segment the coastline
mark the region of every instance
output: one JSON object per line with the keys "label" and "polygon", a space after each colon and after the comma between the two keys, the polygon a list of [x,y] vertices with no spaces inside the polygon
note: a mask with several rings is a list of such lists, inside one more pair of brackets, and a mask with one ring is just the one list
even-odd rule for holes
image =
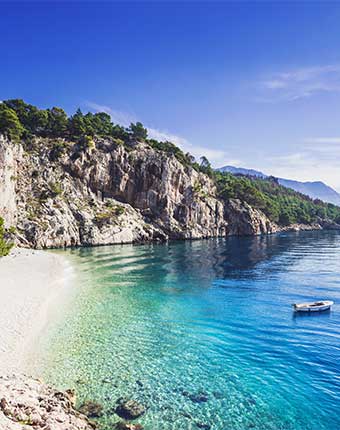
{"label": "coastline", "polygon": [[63,294],[67,292],[72,276],[72,268],[65,258],[52,252],[19,248],[15,248],[9,255],[0,259],[0,275],[1,279],[0,286],[1,307],[0,318],[0,350],[1,374],[8,374],[14,372],[27,372],[29,368],[28,359],[38,352],[33,349],[37,340],[52,317],[54,318],[59,303]]}
{"label": "coastline", "polygon": [[[0,374],[4,375],[14,372],[25,372],[29,374],[34,373],[38,344],[39,336],[43,334],[49,323],[53,322],[61,316],[60,309],[65,302],[65,295],[69,298],[70,285],[73,274],[73,268],[66,258],[49,250],[35,250],[27,248],[14,248],[9,255],[0,259],[0,293],[1,301],[0,324],[1,328],[0,335],[0,359],[2,366]],[[287,228],[282,228],[272,233],[277,234],[283,232],[293,232],[309,230],[322,230],[321,226],[294,225]],[[149,243],[157,243],[157,241],[149,241]],[[190,241],[194,239],[182,239]]]}

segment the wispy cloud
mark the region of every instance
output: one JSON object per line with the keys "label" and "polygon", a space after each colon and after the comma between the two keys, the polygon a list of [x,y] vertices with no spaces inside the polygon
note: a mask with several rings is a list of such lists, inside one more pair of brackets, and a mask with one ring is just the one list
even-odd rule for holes
{"label": "wispy cloud", "polygon": [[182,148],[183,148],[189,145],[189,143],[186,138],[177,135],[163,130],[164,131],[155,128],[149,127],[147,127],[149,137],[160,141],[169,141]]}
{"label": "wispy cloud", "polygon": [[[198,160],[204,155],[214,165],[224,165],[229,164],[238,165],[241,161],[230,159],[228,153],[222,150],[192,144],[186,138],[170,132],[145,125],[148,130],[149,137],[160,141],[169,141],[181,148],[184,152],[188,152]],[[96,102],[89,101],[85,103],[87,107],[96,112],[107,112],[111,117],[113,122],[122,125],[126,127],[130,125],[131,122],[135,122],[140,120],[134,115],[129,113],[114,109],[108,106],[96,103]]]}
{"label": "wispy cloud", "polygon": [[324,145],[322,144],[340,145],[340,137],[312,137],[308,138],[305,138],[303,141],[304,143],[309,144],[317,144]]}
{"label": "wispy cloud", "polygon": [[267,102],[293,101],[305,98],[321,93],[340,92],[340,64],[330,64],[328,65],[309,67],[304,67],[283,72],[278,72],[264,78],[257,83],[257,88],[259,92],[259,96],[258,100]]}
{"label": "wispy cloud", "polygon": [[192,155],[198,160],[203,154],[214,165],[222,163],[226,164],[227,162],[231,162],[238,163],[240,160],[230,160],[226,151],[192,144],[186,138],[170,133],[166,131],[162,131],[154,128],[148,128],[149,136],[157,140],[164,141],[169,141],[181,148],[184,152],[188,152]]}
{"label": "wispy cloud", "polygon": [[300,150],[293,153],[284,154],[280,156],[267,157],[265,161],[271,168],[271,173],[276,176],[281,177],[305,181],[310,181],[321,180],[339,190],[340,192],[340,172],[339,168],[340,150],[340,138],[336,137],[316,137],[314,138],[307,138],[300,142]]}
{"label": "wispy cloud", "polygon": [[113,109],[111,107],[93,102],[92,101],[88,101],[84,103],[88,108],[96,112],[104,112],[110,115],[113,122],[117,124],[124,125],[122,126],[127,127],[129,126],[131,122],[136,122],[137,120],[134,114]]}

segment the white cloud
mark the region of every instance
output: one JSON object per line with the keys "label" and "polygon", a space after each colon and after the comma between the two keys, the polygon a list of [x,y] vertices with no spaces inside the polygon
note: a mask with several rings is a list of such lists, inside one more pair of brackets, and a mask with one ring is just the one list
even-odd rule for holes
{"label": "white cloud", "polygon": [[259,100],[269,102],[292,101],[313,96],[314,95],[320,93],[340,92],[340,64],[329,65],[300,68],[284,72],[275,73],[265,78],[258,82],[257,87],[259,91]]}
{"label": "white cloud", "polygon": [[[144,125],[148,130],[149,137],[160,141],[169,141],[181,148],[184,152],[188,152],[198,160],[204,155],[214,165],[239,164],[239,160],[233,160],[229,159],[228,155],[225,151],[207,147],[194,145],[185,138],[181,136],[162,130]],[[111,117],[113,122],[127,127],[131,123],[139,120],[132,114],[113,109],[111,107],[88,101],[86,104],[89,108],[97,112],[107,112]]]}
{"label": "white cloud", "polygon": [[95,102],[88,101],[84,104],[92,110],[96,112],[104,112],[110,115],[113,122],[113,123],[123,125],[124,127],[128,127],[129,126],[131,122],[135,122],[137,121],[135,115],[130,113],[124,112],[119,110],[115,110],[108,106],[95,103]]}
{"label": "white cloud", "polygon": [[[169,132],[147,127],[150,137],[162,141],[169,141],[181,148],[184,152],[188,152],[192,155],[198,160],[204,155],[214,166],[217,163],[222,163],[226,164],[228,159],[228,155],[225,151],[192,144],[187,139],[177,135],[169,133]],[[239,161],[237,160],[229,160],[232,161]]]}
{"label": "white cloud", "polygon": [[305,138],[304,141],[305,143],[310,144],[329,144],[333,145],[339,144],[340,146],[340,137],[314,137],[310,138]]}
{"label": "white cloud", "polygon": [[151,127],[147,127],[148,131],[148,134],[150,138],[161,141],[169,141],[182,148],[183,148],[189,145],[189,142],[183,137],[170,133],[167,131],[162,131]]}
{"label": "white cloud", "polygon": [[[315,181],[320,180],[340,191],[340,171],[339,167],[340,151],[340,139],[336,138],[308,138],[303,141],[300,151],[275,157],[267,157],[265,161],[267,164],[266,170],[275,176],[303,181]],[[326,143],[321,146],[320,143]]]}

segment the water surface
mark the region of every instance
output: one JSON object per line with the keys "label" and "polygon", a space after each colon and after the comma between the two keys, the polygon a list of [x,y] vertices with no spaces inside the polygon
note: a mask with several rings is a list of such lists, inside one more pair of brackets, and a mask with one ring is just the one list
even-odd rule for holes
{"label": "water surface", "polygon": [[[46,379],[62,388],[75,387],[81,400],[92,399],[101,402],[109,412],[119,397],[133,398],[149,407],[145,416],[138,420],[148,430],[183,430],[209,427],[213,430],[340,430],[340,287],[340,234],[335,232],[305,232],[250,238],[236,238],[138,246],[127,245],[65,251],[78,273],[77,295],[71,307],[65,310],[64,321],[52,330],[48,343],[42,346]],[[334,300],[336,304],[330,313],[294,317],[290,303],[323,298]],[[109,427],[119,418],[111,412],[102,420]]]}

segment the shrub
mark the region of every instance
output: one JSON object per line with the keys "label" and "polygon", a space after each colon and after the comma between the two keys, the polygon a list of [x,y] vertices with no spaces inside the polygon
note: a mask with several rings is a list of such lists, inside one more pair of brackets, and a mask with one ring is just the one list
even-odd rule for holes
{"label": "shrub", "polygon": [[125,213],[125,209],[123,206],[119,205],[112,206],[108,204],[105,206],[108,208],[101,212],[97,212],[95,217],[94,220],[99,224],[103,224],[111,222],[113,219]]}
{"label": "shrub", "polygon": [[0,132],[13,141],[18,142],[23,134],[24,128],[20,122],[18,117],[15,111],[7,106],[3,103],[0,103]]}
{"label": "shrub", "polygon": [[0,257],[8,255],[10,251],[13,246],[13,243],[9,241],[8,235],[14,234],[14,230],[11,228],[7,230],[4,226],[4,222],[3,218],[0,217]]}
{"label": "shrub", "polygon": [[62,194],[63,190],[62,185],[59,183],[54,182],[50,182],[49,185],[49,193],[52,198],[57,197],[57,196]]}

